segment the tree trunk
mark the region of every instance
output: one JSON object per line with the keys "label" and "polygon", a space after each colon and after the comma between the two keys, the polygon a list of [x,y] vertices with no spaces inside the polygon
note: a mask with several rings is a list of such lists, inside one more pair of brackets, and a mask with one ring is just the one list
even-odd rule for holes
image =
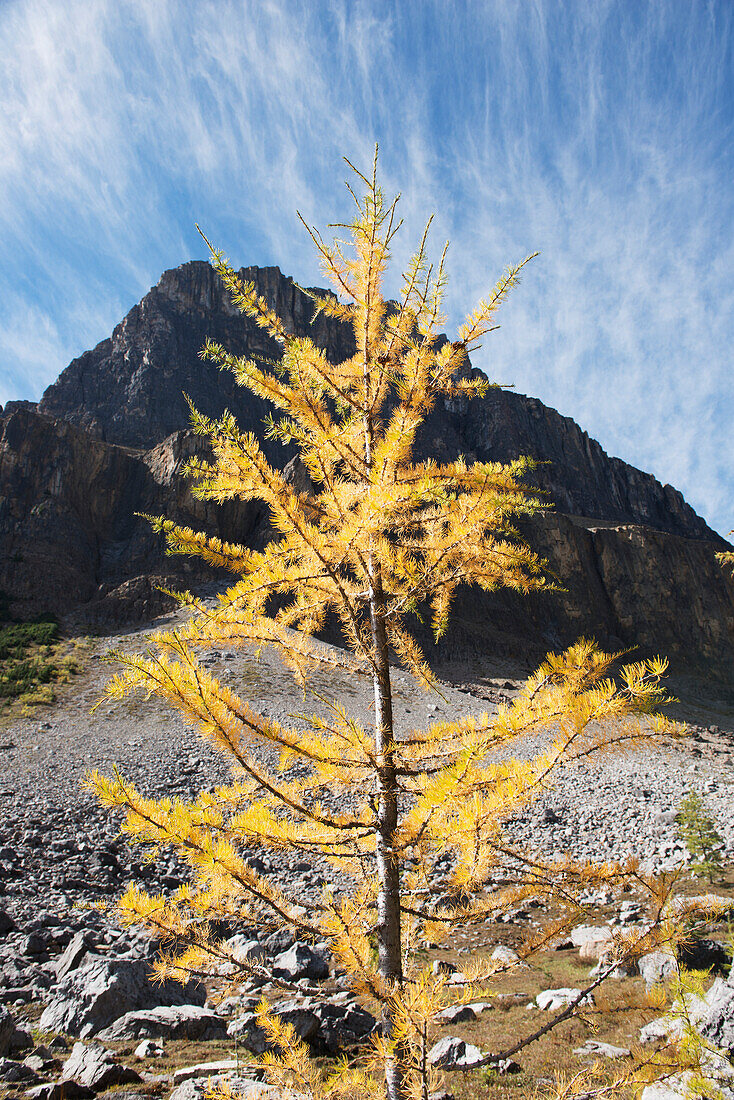
{"label": "tree trunk", "polygon": [[[393,842],[398,822],[398,805],[394,755],[391,747],[394,737],[388,645],[385,624],[385,606],[379,569],[371,560],[370,609],[371,627],[377,667],[373,677],[375,704],[375,745],[379,763],[378,782],[378,820],[376,840],[378,887],[378,921],[377,926],[379,971],[389,985],[402,985],[402,966],[399,867],[394,855]],[[402,1069],[399,1058],[389,1060],[385,1067],[386,1083],[388,1100],[403,1100],[404,1094]],[[392,1019],[389,1006],[385,1006],[382,1015],[383,1033],[387,1039],[392,1035]]]}
{"label": "tree trunk", "polygon": [[[394,754],[391,747],[394,740],[394,731],[385,599],[379,562],[371,549],[367,560],[370,622],[375,661],[373,678],[375,713],[375,747],[378,765],[376,852],[378,887],[377,910],[378,970],[389,986],[402,986],[402,963],[399,866],[395,858],[393,843],[398,821],[398,804]],[[385,1062],[385,1076],[387,1100],[405,1100],[404,1075],[399,1052]],[[368,468],[372,463],[373,426],[369,402],[369,368],[370,358],[365,329],[364,361],[365,396],[364,421],[365,457]],[[387,1041],[393,1037],[393,1021],[391,1008],[388,1004],[383,1007],[381,1019],[383,1035]]]}

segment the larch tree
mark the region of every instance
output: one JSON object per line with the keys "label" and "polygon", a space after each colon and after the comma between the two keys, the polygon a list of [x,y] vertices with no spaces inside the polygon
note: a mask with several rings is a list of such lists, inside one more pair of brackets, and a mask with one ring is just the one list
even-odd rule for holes
{"label": "larch tree", "polygon": [[[242,926],[289,926],[302,938],[326,942],[357,994],[380,1008],[381,1020],[368,1052],[325,1077],[308,1057],[308,1047],[262,1003],[259,1018],[274,1047],[265,1058],[268,1079],[288,1092],[336,1100],[386,1094],[389,1100],[426,1099],[437,1081],[427,1055],[438,1011],[451,999],[474,1000],[508,964],[476,959],[457,984],[431,972],[417,948],[446,939],[454,929],[483,923],[530,896],[558,905],[568,916],[521,951],[523,959],[578,917],[581,892],[632,875],[649,887],[655,916],[643,934],[615,933],[598,985],[617,963],[676,935],[669,908],[670,881],[647,880],[633,867],[549,859],[511,844],[502,824],[555,780],[567,762],[638,745],[669,728],[654,712],[663,699],[661,659],[628,664],[612,679],[614,658],[585,641],[547,659],[513,702],[494,713],[435,722],[422,731],[395,721],[392,671],[397,663],[429,690],[441,690],[409,626],[414,618],[429,618],[436,638],[444,634],[458,585],[529,592],[545,585],[542,563],[512,530],[512,519],[542,508],[520,481],[529,463],[413,462],[412,452],[419,427],[440,398],[482,397],[488,385],[466,370],[468,354],[495,325],[496,313],[527,261],[509,269],[449,342],[441,336],[446,249],[436,267],[427,262],[426,232],[408,268],[397,303],[384,300],[383,281],[399,219],[375,179],[355,171],[365,198],[352,194],[356,208],[345,245],[309,230],[335,292],[315,296],[314,309],[354,326],[355,355],[335,366],[309,338],[292,335],[262,297],[213,250],[213,263],[237,307],[280,343],[281,362],[252,362],[210,342],[202,353],[278,410],[268,423],[269,436],[296,445],[315,490],[302,493],[267,461],[254,435],[241,433],[229,413],[214,422],[192,411],[194,427],[210,441],[212,458],[189,463],[199,497],[220,502],[232,497],[265,501],[276,535],[261,553],[156,519],[172,553],[195,554],[236,577],[212,608],[185,594],[192,613],[181,628],[157,632],[141,656],[119,656],[125,667],[107,687],[112,700],[140,690],[165,700],[233,762],[232,783],[189,800],[148,798],[120,775],[88,777],[103,803],[126,812],[124,831],[153,850],[172,846],[188,860],[191,881],[169,895],[151,896],[132,885],[118,903],[125,921],[142,923],[168,946],[157,967],[160,977],[219,971],[224,962],[240,977],[273,980],[264,962],[243,958],[215,932],[223,917]],[[366,728],[339,701],[291,727],[267,718],[201,665],[198,653],[222,644],[256,652],[274,646],[305,689],[312,670],[340,665],[372,681],[375,723]],[[248,855],[263,849],[296,850],[321,859],[336,875],[312,905],[254,869]],[[582,998],[537,1032],[487,1056],[487,1065],[513,1053],[583,1005]],[[315,637],[336,616],[346,649],[323,646]],[[453,868],[440,900],[433,885],[437,859],[449,853]],[[644,1071],[637,1065],[612,1084],[594,1084],[599,1095],[616,1095]],[[542,731],[546,739],[535,755],[513,756],[513,746]],[[591,1087],[588,1076],[560,1084],[558,1095],[571,1096]],[[279,751],[279,767],[264,765],[263,746]]]}

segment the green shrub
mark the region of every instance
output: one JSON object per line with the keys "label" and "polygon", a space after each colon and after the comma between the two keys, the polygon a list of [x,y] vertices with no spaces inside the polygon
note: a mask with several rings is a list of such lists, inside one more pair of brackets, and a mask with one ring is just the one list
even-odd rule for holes
{"label": "green shrub", "polygon": [[724,843],[716,828],[714,820],[707,814],[704,801],[696,791],[691,789],[681,803],[676,818],[678,838],[684,842],[693,858],[690,867],[696,873],[705,874],[710,882],[714,882],[714,874],[722,868],[722,854]]}
{"label": "green shrub", "polygon": [[52,702],[54,698],[52,684],[67,681],[79,668],[72,658],[59,656],[58,635],[58,625],[54,620],[45,619],[35,622],[11,623],[0,629],[0,699],[19,700],[30,705]]}

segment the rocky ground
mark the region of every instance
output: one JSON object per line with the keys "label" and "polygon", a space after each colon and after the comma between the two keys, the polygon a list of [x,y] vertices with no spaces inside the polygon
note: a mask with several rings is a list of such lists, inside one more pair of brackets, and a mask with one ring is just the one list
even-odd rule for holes
{"label": "rocky ground", "polygon": [[[26,716],[8,715],[0,727],[0,1004],[0,1084],[11,1092],[31,1091],[37,1097],[62,1095],[92,1095],[115,1085],[142,1093],[193,1099],[210,1074],[232,1072],[232,1066],[193,1071],[195,1062],[228,1062],[234,1049],[256,1051],[262,1040],[252,1016],[255,986],[222,1007],[204,987],[164,992],[148,984],[150,947],[137,932],[119,929],[113,914],[89,907],[101,899],[113,899],[131,879],[166,890],[181,884],[183,870],[174,856],[149,864],[118,835],[118,822],[102,811],[81,784],[86,768],[117,768],[146,793],[186,796],[227,779],[227,762],[155,701],[129,700],[114,707],[104,703],[91,713],[113,668],[102,659],[109,648],[138,651],[145,645],[145,629],[118,636],[77,640],[76,652],[84,670],[54,704]],[[650,870],[686,861],[672,818],[687,789],[700,792],[727,845],[726,862],[734,864],[734,722],[726,709],[712,710],[692,702],[680,712],[691,723],[686,738],[654,750],[596,761],[592,769],[570,769],[559,784],[508,826],[515,837],[547,850],[605,859],[639,855]],[[260,952],[293,983],[319,981],[324,995],[317,998],[265,988],[321,1056],[351,1047],[368,1033],[373,1023],[323,953],[286,935],[268,941],[253,928],[240,936],[242,950]],[[506,664],[474,670],[471,681],[457,686],[460,670],[447,668],[441,697],[424,693],[402,673],[396,674],[397,721],[420,727],[431,719],[487,709],[516,693],[522,669]],[[280,720],[323,705],[302,697],[275,657],[266,654],[258,663],[248,654],[224,649],[206,658],[218,674],[268,715]],[[594,949],[584,956],[582,941],[548,958],[545,968],[522,972],[506,985],[503,1025],[511,1025],[510,1014],[546,1011],[541,1001],[549,981],[566,990],[583,983]],[[477,929],[434,957],[459,968],[464,954],[512,945],[528,923],[542,923],[543,914],[524,909],[500,927]],[[322,871],[314,861],[276,856],[265,861],[262,868],[306,896],[322,887]],[[369,721],[370,689],[349,677],[332,675],[313,684],[317,694],[339,697],[361,721]],[[607,928],[642,916],[634,895],[622,903],[609,897],[589,897],[590,923]],[[474,1013],[444,1024],[464,1023],[463,1036],[486,1049],[498,1017],[476,1005]],[[639,1001],[628,1035],[655,1015],[644,1007],[644,975],[636,976],[618,994],[630,1007]],[[450,1045],[435,1055],[449,1062],[473,1057]],[[575,1037],[561,1028],[557,1033],[568,1046]],[[103,1045],[70,1044],[92,1036]],[[618,1039],[628,1034],[608,1027],[604,1033]]]}

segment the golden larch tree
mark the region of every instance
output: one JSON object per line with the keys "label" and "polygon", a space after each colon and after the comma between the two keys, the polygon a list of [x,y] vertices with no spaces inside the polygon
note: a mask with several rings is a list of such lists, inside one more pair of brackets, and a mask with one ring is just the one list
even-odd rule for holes
{"label": "golden larch tree", "polygon": [[[213,250],[214,265],[237,307],[280,343],[283,359],[275,364],[234,357],[213,342],[202,353],[276,408],[267,428],[273,438],[296,444],[315,491],[301,492],[267,461],[254,435],[241,433],[229,413],[214,422],[192,411],[194,427],[210,442],[213,458],[189,463],[199,497],[221,502],[232,497],[265,501],[276,535],[261,553],[156,519],[172,553],[195,554],[236,577],[212,609],[186,595],[192,615],[180,629],[158,632],[142,656],[119,656],[125,667],[107,688],[113,700],[140,689],[165,700],[233,762],[232,783],[190,801],[147,798],[121,776],[88,778],[104,804],[126,811],[125,832],[152,848],[173,846],[188,860],[191,881],[169,895],[151,896],[132,885],[118,904],[126,921],[141,922],[169,945],[159,975],[216,972],[224,961],[241,977],[271,977],[262,961],[241,959],[213,930],[220,917],[265,927],[287,924],[301,937],[326,942],[359,996],[379,1005],[381,1026],[368,1054],[324,1078],[295,1034],[262,1004],[259,1017],[274,1046],[266,1060],[269,1081],[313,1098],[386,1096],[426,1100],[437,1079],[426,1056],[437,1013],[449,998],[473,1000],[507,964],[479,959],[469,965],[459,986],[427,968],[415,948],[489,919],[530,896],[562,906],[569,917],[522,951],[523,959],[579,915],[577,897],[591,886],[618,882],[635,868],[546,859],[511,845],[502,823],[554,780],[563,765],[603,750],[635,746],[667,729],[653,711],[663,699],[661,659],[628,664],[614,681],[609,675],[614,659],[586,641],[546,660],[514,701],[490,715],[435,722],[423,731],[395,724],[392,669],[398,663],[429,690],[440,690],[409,625],[413,616],[429,616],[436,639],[444,633],[458,585],[529,592],[545,585],[542,563],[511,529],[512,518],[543,507],[520,482],[529,463],[413,462],[415,435],[439,398],[481,397],[489,385],[467,371],[468,354],[495,325],[496,313],[527,261],[509,269],[449,342],[441,336],[446,250],[436,267],[427,262],[426,232],[405,274],[397,303],[384,300],[383,281],[399,219],[377,184],[376,161],[371,177],[354,170],[363,188],[345,242],[329,243],[309,229],[335,294],[314,295],[314,309],[353,326],[356,351],[337,366],[309,338],[292,335],[262,297]],[[292,728],[265,717],[198,662],[201,649],[223,644],[254,651],[274,646],[304,688],[313,669],[341,665],[372,680],[375,723],[366,729],[340,703]],[[313,905],[252,869],[247,854],[268,847],[319,856],[353,886],[346,894],[327,884]],[[666,902],[671,884],[649,882],[658,916],[640,939],[618,934],[603,978],[618,961],[675,935]],[[341,655],[313,638],[336,615],[346,648]],[[432,885],[436,860],[448,851],[455,859],[440,902]],[[525,760],[510,755],[513,744],[545,730],[543,749]],[[263,746],[279,750],[279,767],[265,766]],[[326,805],[324,791],[342,795],[340,813]],[[589,1087],[580,1080],[560,1086],[565,1097]],[[498,872],[508,873],[510,885],[488,886]],[[507,1057],[532,1036],[486,1058]]]}

